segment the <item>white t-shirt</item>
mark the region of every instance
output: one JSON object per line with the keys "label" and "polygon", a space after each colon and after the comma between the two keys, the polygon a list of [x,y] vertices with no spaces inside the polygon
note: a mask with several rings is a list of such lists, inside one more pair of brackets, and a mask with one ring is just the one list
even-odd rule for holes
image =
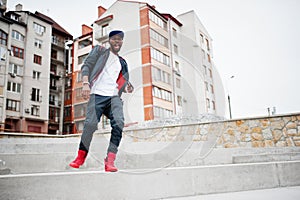
{"label": "white t-shirt", "polygon": [[121,70],[121,64],[118,56],[111,52],[110,53],[108,59],[101,73],[98,77],[96,81],[94,83],[91,89],[91,94],[96,94],[104,96],[113,96],[118,94],[118,86],[116,82],[118,77]]}

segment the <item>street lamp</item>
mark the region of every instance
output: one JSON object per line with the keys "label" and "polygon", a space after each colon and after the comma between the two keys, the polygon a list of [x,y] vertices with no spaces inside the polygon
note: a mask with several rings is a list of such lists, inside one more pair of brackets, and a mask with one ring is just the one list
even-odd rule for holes
{"label": "street lamp", "polygon": [[[229,94],[229,89],[227,88],[228,89],[228,106],[229,106],[229,115],[230,115],[230,119],[232,119],[232,113],[231,113],[231,102],[230,102],[230,94]],[[231,76],[228,81],[231,79],[234,78],[234,76]],[[228,87],[228,86],[227,86]]]}

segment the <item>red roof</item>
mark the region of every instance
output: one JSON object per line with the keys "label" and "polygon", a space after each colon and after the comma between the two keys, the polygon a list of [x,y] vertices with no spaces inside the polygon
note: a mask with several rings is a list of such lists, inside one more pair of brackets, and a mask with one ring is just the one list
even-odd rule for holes
{"label": "red roof", "polygon": [[53,29],[57,30],[57,31],[62,33],[72,38],[74,37],[62,27],[51,18],[43,14],[36,11],[35,14],[36,15],[46,20],[47,21],[49,21],[52,25]]}

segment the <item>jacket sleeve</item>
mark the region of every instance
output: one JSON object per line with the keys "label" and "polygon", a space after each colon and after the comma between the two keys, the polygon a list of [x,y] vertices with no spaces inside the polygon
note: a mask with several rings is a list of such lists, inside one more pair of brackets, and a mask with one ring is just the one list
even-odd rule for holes
{"label": "jacket sleeve", "polygon": [[90,73],[94,67],[100,54],[100,49],[99,51],[100,46],[98,45],[96,45],[90,52],[84,61],[83,66],[82,64],[81,70],[82,76],[89,76],[90,74]]}

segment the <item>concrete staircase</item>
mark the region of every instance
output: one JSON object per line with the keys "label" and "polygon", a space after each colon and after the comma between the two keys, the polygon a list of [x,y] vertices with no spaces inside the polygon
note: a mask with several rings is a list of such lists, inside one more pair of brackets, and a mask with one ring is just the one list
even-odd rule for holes
{"label": "concrete staircase", "polygon": [[59,200],[72,199],[132,199],[158,199],[206,194],[240,191],[300,185],[300,147],[248,148],[215,148],[213,143],[203,142],[130,142],[125,138],[121,145],[116,164],[121,171],[114,173],[103,173],[103,161],[108,143],[108,136],[104,134],[95,134],[91,147],[91,151],[84,166],[78,170],[68,168],[68,163],[75,158],[79,140],[79,136],[67,137],[45,137],[30,135],[26,137],[12,134],[3,134],[0,140],[0,199],[24,199],[28,200],[43,199]]}

